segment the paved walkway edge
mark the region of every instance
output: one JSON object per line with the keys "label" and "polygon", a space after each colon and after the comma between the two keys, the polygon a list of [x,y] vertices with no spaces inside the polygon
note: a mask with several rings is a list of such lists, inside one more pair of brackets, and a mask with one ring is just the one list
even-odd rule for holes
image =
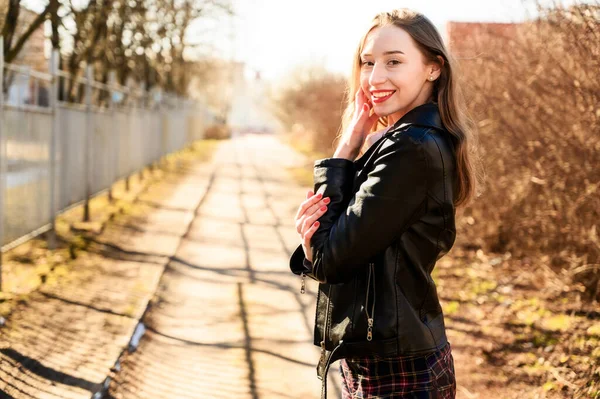
{"label": "paved walkway edge", "polygon": [[145,327],[143,321],[146,315],[152,307],[152,301],[155,296],[163,276],[169,265],[173,257],[179,249],[184,239],[188,236],[196,214],[202,205],[213,183],[215,176],[215,164],[212,162],[209,181],[204,192],[200,197],[193,211],[191,211],[192,216],[188,220],[185,233],[179,238],[179,242],[173,252],[163,266],[158,278],[157,278],[151,295],[149,295],[145,308],[141,315],[137,318],[135,325],[132,331],[127,345],[121,351],[118,357],[103,382],[100,390],[92,394],[91,398],[96,399],[109,398],[108,393],[113,374],[119,372],[122,359],[127,353],[131,353],[135,351],[140,340],[145,332]]}

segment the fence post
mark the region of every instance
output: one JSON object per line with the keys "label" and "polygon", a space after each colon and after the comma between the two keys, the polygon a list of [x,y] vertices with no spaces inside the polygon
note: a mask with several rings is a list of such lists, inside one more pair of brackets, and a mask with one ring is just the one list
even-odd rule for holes
{"label": "fence post", "polygon": [[59,53],[57,49],[54,49],[51,54],[50,62],[51,84],[52,128],[51,126],[50,149],[50,169],[49,173],[50,195],[49,204],[51,228],[48,235],[48,249],[56,249],[56,196],[57,192],[56,187],[56,174],[58,127],[58,61]]}
{"label": "fence post", "polygon": [[161,144],[161,164],[167,167],[166,157],[168,145],[167,140],[167,134],[165,131],[165,125],[168,121],[165,116],[165,104],[167,100],[167,94],[163,92],[162,88],[160,88],[160,99],[158,105],[158,112],[160,119]]}
{"label": "fence post", "polygon": [[92,111],[91,107],[92,99],[92,88],[91,84],[93,73],[92,65],[87,65],[86,68],[85,90],[86,108],[86,122],[85,135],[84,162],[85,196],[84,212],[83,221],[87,223],[90,219],[90,214],[89,203],[91,195],[90,173],[91,169],[91,146],[93,130],[92,119]]}
{"label": "fence post", "polygon": [[[177,93],[175,96],[175,107],[176,109],[175,114],[179,117],[177,118],[183,119],[184,122],[187,127],[187,124],[185,120],[186,119],[182,117],[183,113],[182,108],[182,102],[181,98]],[[181,139],[177,143],[177,147],[176,151],[181,151],[184,147],[185,149],[185,138]],[[179,156],[176,161],[176,167],[178,170],[181,166],[181,160]],[[183,132],[182,132],[178,134],[186,135],[184,127]]]}
{"label": "fence post", "polygon": [[2,277],[2,261],[3,253],[1,248],[4,243],[4,204],[5,190],[6,166],[6,155],[5,135],[3,131],[4,113],[4,46],[3,37],[0,35],[0,291],[1,293],[3,284]]}
{"label": "fence post", "polygon": [[[108,80],[109,89],[108,92],[108,105],[110,116],[111,121],[114,128],[113,132],[116,132],[113,142],[114,144],[113,150],[114,150],[113,156],[113,160],[114,172],[112,179],[113,183],[109,186],[108,197],[110,202],[114,202],[113,191],[113,184],[118,180],[119,174],[119,154],[120,142],[119,131],[118,126],[115,120],[115,110],[113,98],[113,87],[116,80],[115,71],[109,71]],[[104,126],[104,128],[108,128],[108,126]]]}
{"label": "fence post", "polygon": [[146,166],[146,153],[147,143],[146,145],[147,138],[143,135],[147,133],[146,124],[145,103],[146,89],[146,82],[142,82],[139,93],[140,95],[137,102],[138,110],[138,114],[140,118],[140,124],[137,126],[141,126],[140,143],[139,142],[142,162],[140,169],[139,176],[140,181],[144,181],[144,170]]}
{"label": "fence post", "polygon": [[129,153],[128,162],[125,180],[125,191],[128,192],[130,191],[131,164],[131,149],[130,147],[132,130],[131,125],[132,127],[132,119],[133,111],[132,113],[131,103],[130,99],[132,95],[131,86],[125,82],[126,86],[125,88],[127,95],[127,138],[128,138],[127,142],[126,149]]}

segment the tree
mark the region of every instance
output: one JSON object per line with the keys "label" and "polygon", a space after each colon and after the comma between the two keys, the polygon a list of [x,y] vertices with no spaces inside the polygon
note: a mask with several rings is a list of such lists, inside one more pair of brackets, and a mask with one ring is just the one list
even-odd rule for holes
{"label": "tree", "polygon": [[[224,16],[232,14],[230,0],[140,0],[131,2],[114,0],[90,0],[82,6],[75,6],[71,0],[49,0],[44,8],[17,38],[17,32],[23,28],[18,26],[18,17],[21,10],[21,0],[9,0],[5,7],[0,9],[0,30],[5,42],[4,54],[6,63],[13,61],[29,38],[46,20],[50,19],[52,48],[60,51],[59,68],[74,76],[82,76],[86,65],[93,65],[96,79],[107,83],[110,70],[115,70],[118,84],[126,85],[131,78],[148,89],[158,86],[167,91],[185,95],[190,85],[191,60],[186,59],[185,54],[192,46],[186,42],[185,35],[194,21],[211,16]],[[61,98],[74,102],[82,102],[84,89],[72,79],[65,83],[61,78],[60,87]]]}

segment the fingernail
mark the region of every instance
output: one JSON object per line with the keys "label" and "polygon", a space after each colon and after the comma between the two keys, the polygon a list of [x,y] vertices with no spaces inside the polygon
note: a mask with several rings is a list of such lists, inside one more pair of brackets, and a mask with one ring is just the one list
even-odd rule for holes
{"label": "fingernail", "polygon": [[321,223],[317,221],[316,223],[315,221],[315,226],[319,226],[320,224]]}
{"label": "fingernail", "polygon": [[331,201],[329,197],[328,197],[324,199],[323,202],[327,204]]}
{"label": "fingernail", "polygon": [[363,106],[363,111],[368,111],[369,109],[368,104],[365,103]]}
{"label": "fingernail", "polygon": [[319,198],[322,198],[322,195],[324,194],[321,193],[317,194],[318,199]]}
{"label": "fingernail", "polygon": [[325,211],[327,208],[328,207],[324,206],[320,208],[321,211]]}

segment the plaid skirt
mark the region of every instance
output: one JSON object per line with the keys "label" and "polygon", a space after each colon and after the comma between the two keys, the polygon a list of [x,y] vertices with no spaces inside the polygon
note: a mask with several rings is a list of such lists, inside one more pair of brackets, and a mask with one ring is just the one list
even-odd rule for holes
{"label": "plaid skirt", "polygon": [[345,359],[340,360],[340,371],[342,378],[342,399],[352,399],[356,398],[365,399],[401,398],[420,399],[454,399],[456,394],[456,385],[454,365],[449,342],[445,347],[438,351],[427,355],[386,358],[375,356]]}

